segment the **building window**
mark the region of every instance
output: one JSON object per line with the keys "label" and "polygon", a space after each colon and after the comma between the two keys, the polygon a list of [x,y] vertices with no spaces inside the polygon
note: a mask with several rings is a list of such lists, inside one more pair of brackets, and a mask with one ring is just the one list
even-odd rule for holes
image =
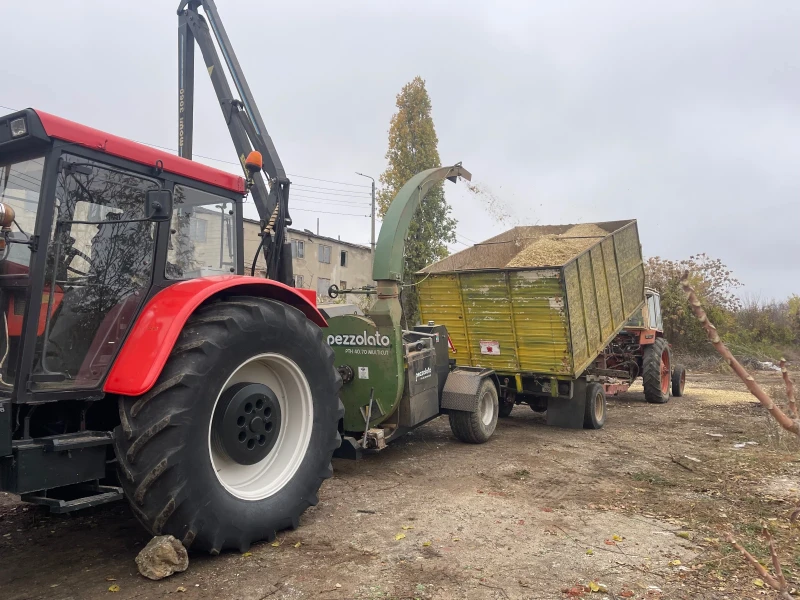
{"label": "building window", "polygon": [[319,245],[319,262],[321,263],[330,264],[331,260],[331,246],[323,245]]}
{"label": "building window", "polygon": [[348,254],[347,251],[340,251],[340,266],[344,267],[348,266],[347,265]]}
{"label": "building window", "polygon": [[348,289],[347,288],[347,282],[345,281],[340,281],[339,286],[340,290]]}
{"label": "building window", "polygon": [[328,290],[330,286],[330,279],[322,278],[317,278],[317,295],[324,298],[328,296]]}
{"label": "building window", "polygon": [[295,275],[294,278],[294,287],[299,288],[303,288],[304,284],[304,279],[302,275]]}
{"label": "building window", "polygon": [[291,240],[292,252],[292,257],[295,258],[300,258],[300,259],[304,258],[304,240]]}
{"label": "building window", "polygon": [[189,237],[194,242],[205,243],[207,240],[207,220],[199,218],[194,218],[189,221]]}

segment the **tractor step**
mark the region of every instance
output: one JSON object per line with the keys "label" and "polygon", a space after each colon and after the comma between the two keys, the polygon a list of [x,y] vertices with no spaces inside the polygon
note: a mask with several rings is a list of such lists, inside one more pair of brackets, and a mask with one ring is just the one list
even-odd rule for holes
{"label": "tractor step", "polygon": [[[67,513],[123,499],[123,492],[121,487],[93,484],[79,486],[70,486],[68,494],[59,494],[59,490],[49,490],[43,493],[27,494],[21,496],[23,501],[30,503],[49,507],[51,513]],[[54,497],[58,495],[66,495],[69,499]],[[80,497],[81,493],[87,494]]]}
{"label": "tractor step", "polygon": [[30,494],[41,494],[41,490],[53,490],[78,485],[89,485],[102,479],[106,476],[108,448],[113,441],[113,433],[108,431],[82,431],[73,433],[12,441],[12,455],[0,458],[0,489],[21,495]]}

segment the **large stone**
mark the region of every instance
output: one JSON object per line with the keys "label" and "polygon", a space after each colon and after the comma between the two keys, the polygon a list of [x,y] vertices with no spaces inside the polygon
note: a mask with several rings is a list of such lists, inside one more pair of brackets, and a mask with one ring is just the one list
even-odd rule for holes
{"label": "large stone", "polygon": [[152,580],[159,580],[178,572],[185,571],[188,567],[188,554],[186,549],[177,539],[170,535],[155,536],[137,556],[135,560],[140,574]]}

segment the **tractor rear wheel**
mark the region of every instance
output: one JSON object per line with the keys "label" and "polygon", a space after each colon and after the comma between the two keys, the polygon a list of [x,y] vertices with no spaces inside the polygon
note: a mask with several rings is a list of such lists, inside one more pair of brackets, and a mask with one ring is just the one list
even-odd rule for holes
{"label": "tractor rear wheel", "polygon": [[675,365],[672,374],[672,395],[675,397],[682,397],[684,394],[686,379],[686,371],[684,366],[680,365]]}
{"label": "tractor rear wheel", "polygon": [[277,301],[254,297],[234,297],[201,306],[185,325],[153,389],[140,397],[119,397],[120,426],[114,432],[120,482],[136,516],[152,534],[172,534],[187,547],[216,554],[226,549],[246,550],[253,542],[274,539],[278,530],[297,527],[300,515],[317,501],[316,494],[323,480],[332,475],[331,456],[340,443],[337,425],[344,412],[337,395],[342,381],[334,367],[334,353],[323,341],[321,330],[298,310]]}
{"label": "tractor rear wheel", "polygon": [[478,393],[478,401],[476,409],[472,411],[452,411],[449,415],[449,420],[452,433],[462,442],[478,444],[488,441],[495,429],[497,424],[499,411],[498,392],[493,382],[487,378],[482,383]]}
{"label": "tractor rear wheel", "polygon": [[671,377],[671,353],[667,341],[663,338],[657,338],[654,343],[645,347],[643,355],[642,377],[645,399],[651,403],[667,403],[670,397]]}

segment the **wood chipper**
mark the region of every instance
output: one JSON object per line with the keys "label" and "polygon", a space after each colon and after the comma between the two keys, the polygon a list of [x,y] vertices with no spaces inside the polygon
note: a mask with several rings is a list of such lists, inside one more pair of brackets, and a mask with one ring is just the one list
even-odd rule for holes
{"label": "wood chipper", "polygon": [[682,368],[671,369],[669,345],[664,341],[656,297],[645,305],[644,271],[636,220],[592,224],[518,227],[443,259],[418,273],[421,319],[446,326],[451,339],[450,357],[458,365],[494,369],[501,382],[501,416],[509,415],[515,404],[528,403],[536,411],[547,411],[548,424],[567,427],[600,428],[605,423],[605,395],[623,392],[637,376],[642,376],[648,401],[663,402],[669,398],[672,376],[676,377],[675,395],[682,394],[685,375]]}
{"label": "wood chipper", "polygon": [[[460,164],[427,170],[412,177],[397,194],[384,217],[374,256],[373,277],[377,284],[377,299],[369,310],[367,317],[349,314],[329,318],[325,337],[336,353],[336,363],[343,381],[340,397],[346,409],[342,423],[343,443],[336,456],[356,459],[365,450],[381,450],[390,441],[442,414],[448,414],[452,431],[461,442],[484,443],[492,434],[498,420],[500,383],[492,368],[455,365],[448,357],[448,331],[444,325],[431,323],[408,330],[402,330],[400,295],[404,261],[404,245],[409,226],[420,202],[430,188],[445,179],[456,181],[459,176],[468,180],[472,177]],[[335,284],[328,292],[333,298],[344,293],[363,293],[363,290],[340,290]]]}
{"label": "wood chipper", "polygon": [[[291,259],[285,240],[290,182],[257,110],[212,0],[190,0],[180,6],[179,157],[39,111],[23,110],[0,118],[0,396],[0,488],[61,513],[126,497],[140,522],[153,534],[172,534],[188,548],[217,553],[226,548],[245,550],[252,542],[274,538],[277,530],[297,526],[304,509],[316,503],[320,483],[332,474],[331,456],[340,443],[337,427],[344,412],[336,394],[342,383],[321,330],[326,321],[315,306],[315,293],[291,287]],[[191,162],[194,40],[199,44],[246,178]],[[243,255],[243,202],[248,191],[262,218],[262,243],[268,279],[243,276],[252,259]],[[203,6],[241,97],[234,100],[206,20],[197,12]],[[208,270],[226,275],[202,276]]]}

